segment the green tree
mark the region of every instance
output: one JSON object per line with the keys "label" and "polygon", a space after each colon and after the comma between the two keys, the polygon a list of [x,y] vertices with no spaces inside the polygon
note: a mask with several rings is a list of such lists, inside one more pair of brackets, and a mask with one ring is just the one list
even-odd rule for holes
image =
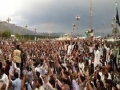
{"label": "green tree", "polygon": [[15,37],[20,38],[21,36],[19,33],[15,33]]}
{"label": "green tree", "polygon": [[109,39],[110,35],[110,34],[108,34],[107,36]]}
{"label": "green tree", "polygon": [[5,30],[2,32],[2,36],[8,38],[11,36],[11,32],[9,30]]}
{"label": "green tree", "polygon": [[24,37],[25,39],[29,39],[29,34],[25,34]]}
{"label": "green tree", "polygon": [[114,35],[118,35],[119,33],[119,29],[118,28],[114,28],[112,32]]}

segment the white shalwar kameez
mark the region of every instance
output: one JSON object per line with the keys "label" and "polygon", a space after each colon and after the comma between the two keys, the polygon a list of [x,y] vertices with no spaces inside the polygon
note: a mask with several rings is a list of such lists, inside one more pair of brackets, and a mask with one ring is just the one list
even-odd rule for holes
{"label": "white shalwar kameez", "polygon": [[99,50],[95,50],[94,53],[95,57],[94,58],[94,69],[99,63],[100,65],[100,54]]}

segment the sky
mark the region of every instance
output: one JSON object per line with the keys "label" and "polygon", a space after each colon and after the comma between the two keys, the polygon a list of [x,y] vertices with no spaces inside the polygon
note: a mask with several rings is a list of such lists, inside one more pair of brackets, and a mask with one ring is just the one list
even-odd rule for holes
{"label": "sky", "polygon": [[[26,24],[30,30],[34,30],[36,27],[37,31],[38,32],[48,32],[50,33],[55,32],[59,32],[70,33],[72,30],[72,25],[75,21],[76,25],[76,27],[74,33],[77,33],[82,34],[87,30],[90,28],[90,0],[0,0],[0,11],[2,12],[0,15],[0,20],[5,22],[8,17],[11,19],[10,23],[16,24],[16,25],[24,27]],[[111,25],[112,19],[116,14],[116,8],[115,3],[116,1],[118,2],[119,12],[120,14],[120,0],[96,0],[92,0],[93,8],[93,27],[95,32],[100,33],[111,33],[112,31]],[[78,21],[76,20],[76,16],[78,15],[80,16],[80,20]]]}

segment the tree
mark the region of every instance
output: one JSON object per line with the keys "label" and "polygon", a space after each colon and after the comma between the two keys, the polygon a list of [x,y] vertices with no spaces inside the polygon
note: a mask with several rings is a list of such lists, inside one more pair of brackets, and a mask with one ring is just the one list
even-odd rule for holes
{"label": "tree", "polygon": [[19,33],[15,33],[15,37],[20,38],[21,36]]}
{"label": "tree", "polygon": [[11,34],[9,30],[5,30],[2,32],[2,36],[7,38],[11,36]]}
{"label": "tree", "polygon": [[114,35],[118,35],[119,33],[119,29],[118,28],[114,28],[112,32]]}
{"label": "tree", "polygon": [[109,39],[110,35],[110,34],[108,34],[107,36]]}

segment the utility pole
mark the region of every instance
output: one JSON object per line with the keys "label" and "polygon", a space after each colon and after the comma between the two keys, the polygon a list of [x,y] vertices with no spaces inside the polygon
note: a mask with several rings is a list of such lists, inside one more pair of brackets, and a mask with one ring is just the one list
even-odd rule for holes
{"label": "utility pole", "polygon": [[[8,28],[10,25],[9,24],[11,20],[9,17],[8,17],[6,21],[8,22]],[[8,35],[9,38],[11,31],[12,30],[9,30]],[[11,27],[9,28],[11,29]]]}
{"label": "utility pole", "polygon": [[92,17],[93,17],[92,14],[93,14],[92,9],[92,0],[90,0],[90,29],[92,30],[93,29],[92,24],[93,24]]}

